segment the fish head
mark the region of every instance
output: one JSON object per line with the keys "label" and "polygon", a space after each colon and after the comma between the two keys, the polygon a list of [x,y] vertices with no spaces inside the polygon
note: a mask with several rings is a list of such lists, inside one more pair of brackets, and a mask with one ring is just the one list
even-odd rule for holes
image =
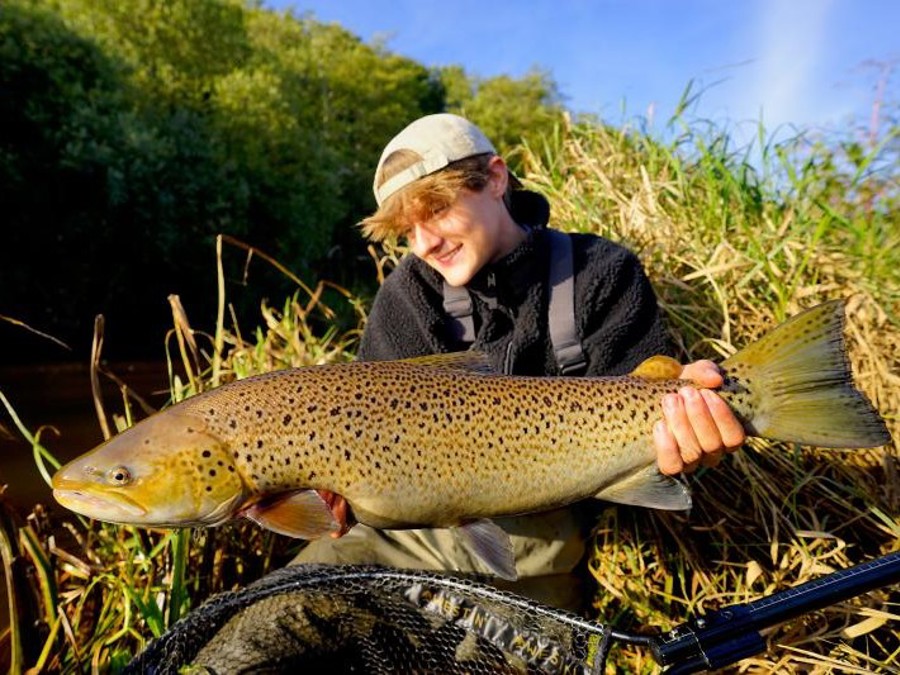
{"label": "fish head", "polygon": [[73,511],[98,520],[130,525],[168,527],[216,525],[230,518],[239,508],[247,493],[228,446],[208,430],[204,418],[174,408],[149,417],[60,468],[52,479],[53,495],[59,503]]}

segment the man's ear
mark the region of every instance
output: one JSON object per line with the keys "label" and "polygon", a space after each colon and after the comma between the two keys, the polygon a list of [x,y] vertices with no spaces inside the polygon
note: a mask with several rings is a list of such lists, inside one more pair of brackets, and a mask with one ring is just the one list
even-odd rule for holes
{"label": "man's ear", "polygon": [[488,167],[491,174],[490,181],[488,187],[491,191],[491,195],[497,198],[502,198],[507,189],[509,178],[509,174],[507,166],[504,160],[499,155],[494,155],[489,161]]}

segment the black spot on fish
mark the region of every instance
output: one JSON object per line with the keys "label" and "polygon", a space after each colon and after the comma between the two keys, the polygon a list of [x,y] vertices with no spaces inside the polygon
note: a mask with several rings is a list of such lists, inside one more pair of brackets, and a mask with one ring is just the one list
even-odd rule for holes
{"label": "black spot on fish", "polygon": [[211,455],[212,454],[210,450],[203,450],[202,455],[205,458],[209,458]]}
{"label": "black spot on fish", "polygon": [[214,416],[215,414],[215,409],[211,408],[207,411],[210,416]]}
{"label": "black spot on fish", "polygon": [[345,450],[344,453],[345,460],[349,460],[348,461],[351,459],[351,454],[350,450]]}
{"label": "black spot on fish", "polygon": [[319,408],[315,405],[311,405],[307,407],[307,412],[310,413],[314,413]]}
{"label": "black spot on fish", "polygon": [[396,409],[397,408],[399,404],[399,400],[395,398],[394,398],[390,400],[389,405],[392,409]]}
{"label": "black spot on fish", "polygon": [[244,409],[245,412],[249,412],[251,410],[251,406],[249,404],[245,404]]}
{"label": "black spot on fish", "polygon": [[313,480],[316,476],[317,475],[315,471],[311,471],[308,475],[308,480]]}
{"label": "black spot on fish", "polygon": [[229,422],[229,427],[232,429],[236,429],[237,425],[236,421],[235,419],[231,419]]}
{"label": "black spot on fish", "polygon": [[379,461],[376,461],[375,463],[375,467],[376,469],[380,469],[381,467],[381,465]]}
{"label": "black spot on fish", "polygon": [[216,470],[214,469],[210,469],[209,472],[209,476],[211,477],[215,477],[216,475]]}
{"label": "black spot on fish", "polygon": [[361,429],[357,429],[355,432],[355,436],[356,438],[360,438],[362,435],[363,434],[363,430]]}
{"label": "black spot on fish", "polygon": [[245,460],[248,462],[252,462],[253,460],[252,454],[248,453],[245,456]]}
{"label": "black spot on fish", "polygon": [[207,492],[211,492],[212,491],[212,487],[210,486],[206,486],[206,488],[205,488]]}
{"label": "black spot on fish", "polygon": [[282,422],[285,426],[289,425],[293,417],[289,414],[285,414],[283,418]]}
{"label": "black spot on fish", "polygon": [[264,443],[262,439],[258,439],[256,443],[256,445],[257,449],[261,449],[263,447]]}
{"label": "black spot on fish", "polygon": [[309,441],[313,441],[316,437],[316,431],[314,430],[309,432],[308,439]]}
{"label": "black spot on fish", "polygon": [[235,468],[233,465],[229,465],[228,468],[229,472],[233,473],[235,472]]}
{"label": "black spot on fish", "polygon": [[329,411],[329,415],[332,416],[336,416],[340,415],[341,411],[341,407],[337,406],[332,408]]}
{"label": "black spot on fish", "polygon": [[257,419],[259,419],[263,417],[263,410],[259,409],[256,410],[256,415]]}

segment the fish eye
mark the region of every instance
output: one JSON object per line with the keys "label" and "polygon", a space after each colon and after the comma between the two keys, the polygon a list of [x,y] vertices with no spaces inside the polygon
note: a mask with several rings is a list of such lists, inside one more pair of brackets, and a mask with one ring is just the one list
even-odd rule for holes
{"label": "fish eye", "polygon": [[111,469],[107,473],[107,481],[113,485],[120,486],[128,485],[131,481],[132,477],[128,469],[122,465]]}

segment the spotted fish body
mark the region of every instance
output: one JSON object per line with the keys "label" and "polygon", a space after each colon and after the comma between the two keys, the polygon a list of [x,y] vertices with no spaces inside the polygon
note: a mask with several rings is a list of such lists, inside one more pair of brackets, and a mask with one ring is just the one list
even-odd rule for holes
{"label": "spotted fish body", "polygon": [[[511,377],[402,361],[332,365],[283,371],[248,379],[187,401],[181,410],[202,420],[208,433],[227,442],[234,467],[252,491],[269,494],[305,487],[339,493],[349,502],[359,522],[384,528],[418,525],[449,526],[477,518],[547,509],[596,494],[603,487],[656,461],[649,434],[663,395],[684,383],[674,380],[659,382],[633,377],[605,378],[564,378]],[[194,470],[201,474],[215,468],[200,462]]]}
{"label": "spotted fish body", "polygon": [[[212,525],[243,514],[276,531],[306,537],[320,536],[344,524],[333,505],[343,499],[357,521],[379,528],[468,526],[494,517],[546,510],[592,496],[612,501],[668,509],[687,509],[691,500],[682,484],[657,472],[651,430],[664,395],[686,384],[640,367],[633,376],[576,378],[504,376],[485,371],[483,356],[468,353],[389,362],[360,362],[287,370],[238,381],[191,398],[140,423],[62,468],[53,479],[55,497],[64,505],[86,515],[115,522],[159,526]],[[890,441],[884,422],[853,384],[843,342],[843,303],[833,301],[800,314],[724,362],[725,383],[720,392],[751,435],[829,447],[874,447]],[[481,557],[492,558],[497,552],[484,549],[485,530],[473,539]]]}

